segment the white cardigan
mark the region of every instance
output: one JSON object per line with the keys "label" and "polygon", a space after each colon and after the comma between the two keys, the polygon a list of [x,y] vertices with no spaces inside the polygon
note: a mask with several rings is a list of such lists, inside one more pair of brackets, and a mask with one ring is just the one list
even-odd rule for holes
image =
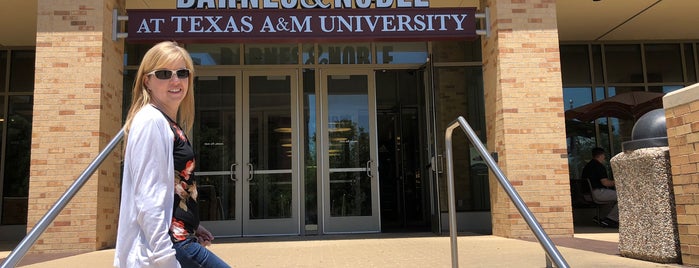
{"label": "white cardigan", "polygon": [[168,121],[161,112],[150,105],[146,105],[133,118],[128,136],[124,160],[120,213],[114,263],[114,267],[180,267],[175,257],[175,252],[168,233],[173,215],[174,189],[173,134]]}

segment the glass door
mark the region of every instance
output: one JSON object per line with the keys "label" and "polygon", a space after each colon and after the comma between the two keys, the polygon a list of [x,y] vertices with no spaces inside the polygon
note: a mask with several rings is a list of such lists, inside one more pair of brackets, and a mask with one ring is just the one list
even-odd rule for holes
{"label": "glass door", "polygon": [[217,237],[296,234],[300,233],[299,212],[297,142],[296,116],[294,112],[297,77],[295,71],[281,72],[253,72],[217,71],[208,70],[201,73],[195,80],[196,120],[194,132],[195,149],[198,154],[197,172],[200,209],[200,217],[204,225]]}
{"label": "glass door", "polygon": [[243,92],[245,116],[243,122],[243,156],[240,168],[243,172],[243,230],[245,235],[279,235],[300,233],[298,171],[298,117],[296,113],[296,104],[297,72],[293,70],[282,72],[259,71],[257,72],[244,72],[243,88],[248,89]]}
{"label": "glass door", "polygon": [[334,70],[328,71],[321,70],[322,107],[324,116],[321,117],[321,151],[322,161],[323,231],[329,233],[380,232],[379,200],[378,191],[377,150],[374,79],[373,71]]}
{"label": "glass door", "polygon": [[194,131],[192,139],[197,157],[197,170],[195,174],[197,178],[199,211],[201,223],[217,237],[242,236],[242,195],[240,166],[242,155],[242,85],[241,72],[221,71],[218,72],[202,72],[195,79],[194,85],[196,106],[196,114]]}

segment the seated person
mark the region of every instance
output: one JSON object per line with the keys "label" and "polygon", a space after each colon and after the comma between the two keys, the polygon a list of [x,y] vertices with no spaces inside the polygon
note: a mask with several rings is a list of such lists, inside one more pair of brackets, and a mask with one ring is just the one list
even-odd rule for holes
{"label": "seated person", "polygon": [[[582,174],[582,178],[589,180],[592,188],[591,194],[593,195],[595,199],[602,201],[617,201],[617,193],[615,189],[615,182],[608,177],[605,165],[605,154],[604,149],[598,147],[593,149],[592,150],[592,158],[583,169]],[[618,208],[616,202],[613,207],[605,219],[598,219],[600,225],[607,227],[618,227]]]}

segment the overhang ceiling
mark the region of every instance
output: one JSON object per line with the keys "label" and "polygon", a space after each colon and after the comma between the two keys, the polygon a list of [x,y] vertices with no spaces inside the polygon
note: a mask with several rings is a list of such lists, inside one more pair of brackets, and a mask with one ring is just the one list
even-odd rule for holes
{"label": "overhang ceiling", "polygon": [[[563,42],[618,41],[699,40],[699,17],[695,14],[699,7],[699,0],[560,0],[556,1],[559,33],[559,39]],[[0,0],[0,4],[6,8],[0,9],[0,42],[0,47],[35,46],[37,0]],[[126,0],[127,8],[131,9],[150,8],[174,8],[176,0]],[[457,2],[456,6],[478,6],[479,0],[432,0],[430,5],[434,7],[445,6],[453,6]]]}

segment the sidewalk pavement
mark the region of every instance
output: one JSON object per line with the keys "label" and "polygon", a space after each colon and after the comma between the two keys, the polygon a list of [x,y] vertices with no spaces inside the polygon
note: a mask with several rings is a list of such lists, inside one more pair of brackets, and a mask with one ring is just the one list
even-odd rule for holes
{"label": "sidewalk pavement", "polygon": [[[451,267],[450,236],[430,233],[382,233],[370,234],[275,237],[234,238],[216,239],[210,249],[233,267],[243,268],[250,267],[321,267],[325,268],[344,267]],[[458,238],[458,257],[459,267],[546,267],[545,252],[537,241],[504,238],[490,235],[480,235],[460,234]],[[554,243],[570,267],[683,267],[677,264],[661,264],[621,257],[618,248],[618,233],[580,233],[571,238],[552,238]],[[19,267],[111,267],[114,254],[114,249],[109,249],[70,256],[31,254],[24,257]],[[0,257],[4,259],[11,251],[1,251]]]}

